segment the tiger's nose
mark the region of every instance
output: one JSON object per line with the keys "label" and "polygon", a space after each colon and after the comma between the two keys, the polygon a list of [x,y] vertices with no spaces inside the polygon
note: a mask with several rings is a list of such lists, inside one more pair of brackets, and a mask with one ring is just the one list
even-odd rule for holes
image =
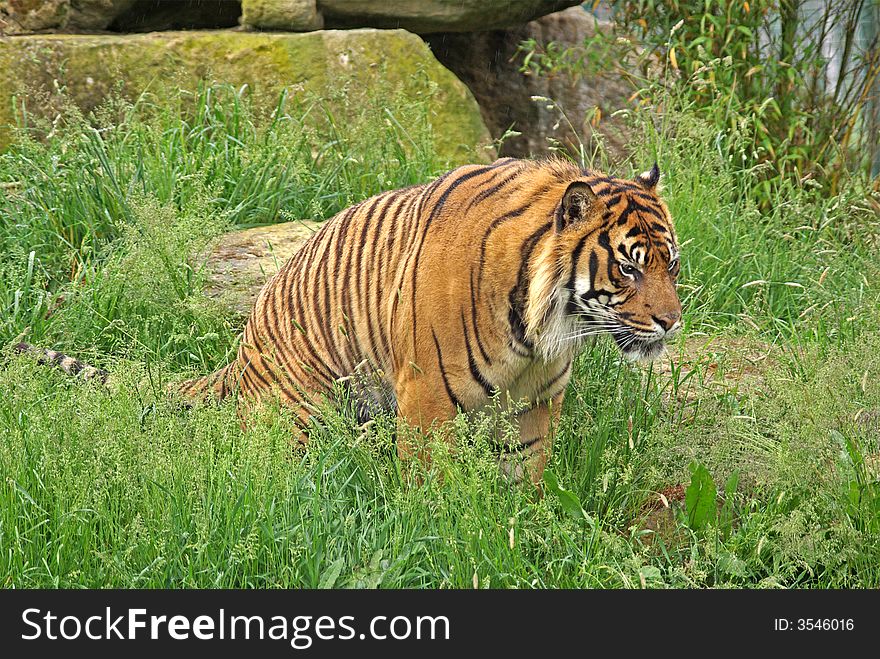
{"label": "tiger's nose", "polygon": [[667,332],[671,330],[681,318],[681,314],[680,310],[674,310],[658,315],[660,316],[652,316],[653,320],[656,322]]}

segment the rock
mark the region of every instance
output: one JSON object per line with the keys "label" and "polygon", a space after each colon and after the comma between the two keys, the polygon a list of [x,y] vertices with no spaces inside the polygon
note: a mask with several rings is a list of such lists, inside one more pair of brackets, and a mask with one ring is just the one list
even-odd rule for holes
{"label": "rock", "polygon": [[208,274],[208,281],[205,291],[211,297],[217,299],[233,312],[244,318],[249,313],[261,288],[313,233],[319,229],[323,223],[309,220],[302,220],[232,232],[221,237],[206,258],[205,267]]}
{"label": "rock", "polygon": [[[63,102],[71,102],[88,113],[119,87],[131,99],[147,89],[157,96],[180,88],[194,90],[201,80],[216,80],[239,87],[247,85],[256,109],[274,110],[282,89],[294,87],[294,93],[310,91],[325,97],[344,82],[351,82],[352,95],[375,84],[380,79],[408,98],[431,95],[430,119],[435,137],[434,145],[440,160],[452,166],[490,155],[475,148],[491,140],[472,95],[456,77],[436,61],[422,38],[402,30],[319,31],[299,34],[226,31],[196,31],[124,35],[28,35],[0,41],[0,147],[8,143],[14,96],[18,107],[30,100],[27,112],[53,120]],[[65,88],[65,96],[59,99],[58,88]]]}
{"label": "rock", "polygon": [[531,101],[533,95],[554,99],[563,109],[590,152],[594,129],[589,120],[597,106],[602,117],[597,127],[613,159],[621,159],[625,153],[626,135],[623,121],[610,116],[614,111],[625,106],[633,88],[617,71],[618,61],[596,64],[596,70],[577,80],[568,75],[546,76],[525,75],[518,70],[523,56],[517,56],[517,47],[523,40],[534,39],[541,45],[553,41],[565,46],[579,46],[598,29],[611,29],[608,23],[599,23],[579,6],[541,18],[520,27],[467,34],[453,33],[430,35],[428,41],[436,57],[468,86],[478,101],[486,124],[496,139],[512,126],[522,134],[503,143],[499,155],[522,157],[547,153],[550,137],[573,147],[578,140],[565,121],[559,122],[557,110],[547,110],[547,103]]}
{"label": "rock", "polygon": [[[136,4],[138,0],[0,0],[0,34],[16,35],[55,30],[104,30],[120,15],[129,10]],[[154,1],[153,8],[157,9]]]}
{"label": "rock", "polygon": [[107,28],[117,17],[130,9],[135,4],[135,0],[70,0],[71,6],[70,16],[67,27],[85,30],[102,30]]}
{"label": "rock", "polygon": [[397,0],[390,2],[370,0],[216,0],[51,0],[0,0],[0,27],[6,34],[23,34],[48,30],[113,30],[131,32],[182,29],[232,27],[240,21],[245,26],[260,29],[292,31],[320,30],[326,22],[327,27],[352,28],[371,27],[387,29],[401,28],[421,34],[449,31],[464,32],[504,28],[522,24],[543,15],[578,4],[582,0]]}
{"label": "rock", "polygon": [[321,29],[323,25],[323,19],[317,8],[316,0],[241,0],[242,14],[241,21],[242,25],[252,27],[277,30],[306,31]]}
{"label": "rock", "polygon": [[63,28],[66,24],[70,7],[70,0],[0,0],[0,35],[14,35]]}
{"label": "rock", "polygon": [[373,0],[317,0],[318,8],[324,16],[325,24],[330,27],[368,26],[382,28],[402,28],[421,34],[449,31],[464,32],[502,28],[523,24],[537,17],[579,4],[583,0],[397,0],[393,2],[384,2]]}

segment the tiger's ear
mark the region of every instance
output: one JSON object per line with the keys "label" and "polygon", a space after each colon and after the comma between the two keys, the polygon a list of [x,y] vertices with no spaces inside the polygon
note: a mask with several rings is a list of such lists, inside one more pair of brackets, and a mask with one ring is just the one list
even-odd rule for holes
{"label": "tiger's ear", "polygon": [[589,185],[581,181],[574,181],[569,185],[564,194],[556,216],[555,227],[557,232],[561,232],[567,228],[587,217],[590,208],[597,199]]}
{"label": "tiger's ear", "polygon": [[637,176],[636,180],[643,187],[651,191],[655,190],[660,178],[660,171],[656,161],[651,169]]}

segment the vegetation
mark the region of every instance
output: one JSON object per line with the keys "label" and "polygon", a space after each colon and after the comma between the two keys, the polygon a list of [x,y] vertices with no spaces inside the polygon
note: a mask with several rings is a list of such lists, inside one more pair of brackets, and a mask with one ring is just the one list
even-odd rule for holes
{"label": "vegetation", "polygon": [[620,64],[617,73],[632,80],[640,104],[660,112],[672,94],[676,106],[687,105],[691,113],[717,129],[721,139],[737,134],[737,162],[752,180],[749,192],[766,206],[773,203],[777,183],[782,179],[811,179],[832,195],[849,186],[852,173],[880,175],[880,8],[874,0],[621,0],[614,2],[612,30],[601,31],[581,45],[571,47],[527,41],[521,45],[523,70],[536,74],[582,76],[615,61]]}
{"label": "vegetation", "polygon": [[324,217],[376,191],[429,179],[445,167],[433,154],[425,102],[383,98],[361,106],[359,120],[341,125],[321,103],[282,107],[265,126],[253,121],[245,98],[224,87],[206,87],[187,102],[159,108],[146,97],[133,105],[117,103],[86,119],[69,112],[38,141],[24,131],[0,158],[0,268],[0,344],[8,346],[29,327],[29,340],[88,358],[113,372],[114,386],[87,385],[4,350],[0,364],[0,569],[6,587],[880,587],[880,285],[878,200],[865,178],[853,177],[836,192],[792,177],[779,178],[760,200],[753,194],[751,166],[728,156],[750,147],[745,131],[725,134],[673,93],[661,111],[633,112],[634,164],[658,159],[683,247],[681,287],[687,327],[671,361],[644,368],[622,362],[611,342],[599,341],[578,360],[542,498],[529,485],[512,485],[500,477],[487,440],[491,416],[456,421],[462,449],[452,457],[438,445],[432,470],[412,479],[393,453],[392,418],[360,429],[342,413],[329,410],[303,453],[290,448],[291,422],[284,410],[269,409],[242,431],[232,404],[183,410],[165,392],[164,383],[223,364],[235,346],[237,328],[202,292],[198,255],[211,237],[227,229],[306,215]]}

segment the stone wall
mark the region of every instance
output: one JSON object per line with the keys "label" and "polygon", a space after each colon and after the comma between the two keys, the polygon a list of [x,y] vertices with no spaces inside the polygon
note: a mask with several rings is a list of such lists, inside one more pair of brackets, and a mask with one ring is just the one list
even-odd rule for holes
{"label": "stone wall", "polygon": [[[51,83],[49,72],[68,56],[75,67],[92,55],[96,65],[82,67],[82,80],[73,69],[65,74],[64,81],[87,109],[119,80],[136,90],[146,77],[196,79],[210,74],[249,83],[257,94],[266,89],[274,93],[283,86],[309,79],[314,90],[326,79],[325,63],[345,54],[344,35],[301,42],[309,47],[294,46],[296,32],[324,33],[325,28],[363,28],[402,28],[422,36],[434,54],[421,50],[414,56],[418,63],[430,62],[431,71],[440,71],[434,57],[463,81],[478,102],[482,120],[494,139],[511,127],[522,134],[503,143],[503,155],[524,156],[546,153],[552,139],[571,146],[583,138],[590,148],[597,129],[613,157],[625,152],[625,132],[612,112],[624,106],[632,90],[609,62],[605,70],[574,81],[570,76],[524,76],[519,70],[518,44],[527,39],[577,46],[603,26],[573,0],[267,0],[0,0],[0,34],[13,35],[50,32],[101,33],[87,37],[35,37],[29,42],[0,40],[0,68],[0,125],[10,119],[8,98],[23,86],[38,87]],[[474,105],[463,100],[463,89],[444,77],[444,94],[455,103],[443,102],[437,110],[439,133],[449,143],[487,133],[471,113]],[[394,62],[402,36],[384,37],[384,32],[374,34],[370,53],[362,53],[354,67],[406,65]],[[565,111],[575,131],[544,103],[533,102],[533,96],[552,97]],[[213,33],[158,33],[154,31],[236,26],[235,30]],[[148,39],[106,36],[107,32],[152,32]],[[596,127],[589,120],[595,117],[597,108],[602,119]],[[331,41],[340,52],[324,52]],[[45,70],[35,70],[34,61]]]}
{"label": "stone wall", "polygon": [[312,31],[324,28],[363,28],[403,29],[420,34],[451,31],[464,32],[511,27],[576,4],[581,0],[395,0],[391,2],[378,0],[0,0],[0,31],[8,35],[55,30],[86,30],[149,31],[186,28],[212,28],[233,26],[239,22],[247,28],[286,31]]}
{"label": "stone wall", "polygon": [[85,111],[91,110],[121,84],[123,95],[134,98],[147,89],[160,98],[164,89],[195,89],[201,80],[216,80],[239,87],[246,84],[257,107],[273,109],[284,87],[325,95],[345,80],[364,89],[380,78],[410,96],[425,95],[427,86],[433,87],[431,120],[439,157],[454,164],[480,157],[479,145],[491,142],[477,105],[467,87],[437,61],[421,38],[404,30],[343,30],[325,30],[301,34],[222,31],[192,31],[123,35],[30,35],[0,40],[0,147],[8,137],[8,125],[14,123],[12,98],[27,105],[28,112],[52,116],[56,110],[42,100],[64,87],[66,98]]}
{"label": "stone wall", "polygon": [[[370,0],[317,0],[316,4],[328,26],[347,27],[368,25],[373,27],[388,28],[399,27],[421,34],[452,31],[459,32],[470,32],[509,27],[523,24],[536,18],[580,3],[581,0],[396,0],[389,2]],[[244,5],[255,0],[244,0]]]}

